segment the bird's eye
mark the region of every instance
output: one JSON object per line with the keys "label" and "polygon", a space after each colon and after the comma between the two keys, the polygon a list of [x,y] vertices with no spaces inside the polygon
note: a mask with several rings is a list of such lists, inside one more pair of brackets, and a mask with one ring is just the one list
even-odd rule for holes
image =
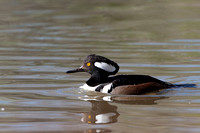
{"label": "bird's eye", "polygon": [[91,64],[89,61],[87,64],[88,68]]}

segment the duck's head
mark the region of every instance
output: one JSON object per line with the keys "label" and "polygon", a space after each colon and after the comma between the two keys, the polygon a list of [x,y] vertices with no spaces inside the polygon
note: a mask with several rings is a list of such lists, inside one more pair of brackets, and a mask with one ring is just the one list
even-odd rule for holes
{"label": "duck's head", "polygon": [[110,75],[114,75],[118,72],[119,68],[118,64],[113,61],[110,60],[102,56],[97,55],[93,54],[92,55],[88,55],[84,61],[82,66],[79,68],[72,70],[67,71],[66,73],[84,72],[87,72],[92,75],[94,74],[107,75],[107,76]]}

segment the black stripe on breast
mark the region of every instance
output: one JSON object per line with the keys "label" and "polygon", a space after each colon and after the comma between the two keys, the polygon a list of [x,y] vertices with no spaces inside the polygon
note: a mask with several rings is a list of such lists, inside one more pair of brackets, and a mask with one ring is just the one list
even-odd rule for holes
{"label": "black stripe on breast", "polygon": [[103,88],[105,85],[103,84],[99,86],[95,89],[95,91],[100,92]]}
{"label": "black stripe on breast", "polygon": [[113,89],[112,85],[111,87],[108,91],[108,93],[111,93]]}
{"label": "black stripe on breast", "polygon": [[[108,83],[104,83],[106,84],[102,84],[95,89],[95,91],[100,92],[102,92],[105,86],[110,84]],[[111,93],[113,89],[113,86],[110,86],[112,87],[107,90],[109,91],[105,93]]]}

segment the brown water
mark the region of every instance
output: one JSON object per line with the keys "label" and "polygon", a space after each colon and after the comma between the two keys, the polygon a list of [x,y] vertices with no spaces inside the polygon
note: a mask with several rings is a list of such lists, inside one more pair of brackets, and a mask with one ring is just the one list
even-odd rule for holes
{"label": "brown water", "polygon": [[[120,133],[200,133],[200,127],[200,17],[200,5],[199,0],[194,0],[190,1],[186,0],[168,0],[162,1],[148,0],[122,1],[74,0],[34,0],[22,0],[18,1],[14,0],[0,0],[0,131],[5,133],[10,132],[30,132],[83,133],[105,133],[109,132]],[[84,73],[70,74],[65,74],[66,71],[80,66],[84,57],[92,53],[105,56],[119,63],[121,68],[119,74],[147,74],[172,83],[188,83],[197,84],[197,88],[173,88],[158,92],[157,95],[139,96],[113,96],[110,102],[104,101],[106,96],[98,93],[90,93],[81,91],[78,87],[83,84],[90,76]]]}

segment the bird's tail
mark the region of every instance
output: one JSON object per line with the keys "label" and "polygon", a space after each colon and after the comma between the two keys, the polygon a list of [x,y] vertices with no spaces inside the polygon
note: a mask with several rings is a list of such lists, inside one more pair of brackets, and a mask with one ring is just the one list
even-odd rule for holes
{"label": "bird's tail", "polygon": [[173,84],[172,88],[173,87],[177,87],[190,88],[196,88],[198,86],[195,84]]}

